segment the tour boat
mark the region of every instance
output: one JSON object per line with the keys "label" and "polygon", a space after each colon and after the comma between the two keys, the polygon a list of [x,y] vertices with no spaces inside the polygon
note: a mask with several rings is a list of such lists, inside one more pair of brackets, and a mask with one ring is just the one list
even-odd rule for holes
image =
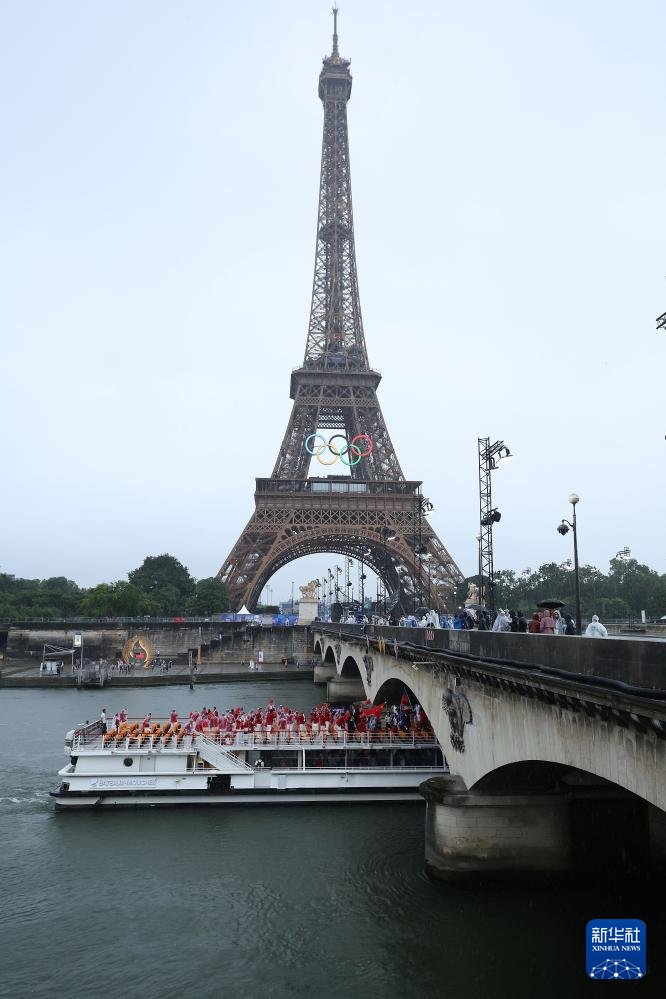
{"label": "tour boat", "polygon": [[393,732],[263,731],[236,731],[226,734],[211,730],[197,731],[155,719],[149,729],[141,728],[139,720],[129,720],[122,729],[104,733],[101,722],[88,723],[68,732],[65,741],[66,766],[59,771],[60,785],[50,792],[57,808],[247,804],[380,801],[407,802],[423,801],[417,790],[422,781],[449,771],[433,732]]}

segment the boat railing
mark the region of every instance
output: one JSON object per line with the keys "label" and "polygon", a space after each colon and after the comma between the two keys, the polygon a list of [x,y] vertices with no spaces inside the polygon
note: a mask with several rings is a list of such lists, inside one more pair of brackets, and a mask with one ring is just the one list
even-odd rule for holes
{"label": "boat railing", "polygon": [[288,748],[323,749],[404,748],[436,748],[438,743],[433,733],[408,732],[404,733],[382,732],[348,732],[344,730],[311,732],[293,731],[288,730],[275,732],[270,730],[225,732],[205,729],[204,733],[208,739],[220,744],[224,749],[253,749]]}
{"label": "boat railing", "polygon": [[177,734],[165,735],[161,733],[153,734],[146,732],[131,733],[118,736],[108,733],[105,737],[99,728],[97,732],[75,731],[71,752],[75,753],[84,750],[116,750],[157,749],[167,751],[190,751],[193,746],[194,738],[193,734]]}

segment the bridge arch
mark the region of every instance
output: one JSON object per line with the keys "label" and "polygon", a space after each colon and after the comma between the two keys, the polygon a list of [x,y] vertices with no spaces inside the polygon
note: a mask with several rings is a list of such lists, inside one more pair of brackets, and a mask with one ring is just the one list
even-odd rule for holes
{"label": "bridge arch", "polygon": [[411,687],[401,678],[394,676],[383,681],[377,689],[373,699],[373,703],[380,703],[384,702],[390,705],[399,705],[404,692],[406,692],[412,704],[419,702],[419,697]]}
{"label": "bridge arch", "polygon": [[406,583],[408,588],[416,583],[420,563],[404,537],[385,544],[381,535],[381,528],[346,527],[336,526],[336,532],[321,536],[316,535],[313,530],[300,530],[292,535],[281,538],[270,560],[262,564],[260,573],[251,580],[248,588],[241,594],[249,608],[256,606],[263,589],[277,571],[292,562],[312,554],[336,554],[362,561],[382,579],[391,593],[399,593]]}
{"label": "bridge arch", "polygon": [[320,656],[322,655],[322,648],[321,643],[318,638],[314,644],[313,650],[313,654]]}
{"label": "bridge arch", "polygon": [[329,644],[326,647],[325,655],[324,653],[323,658],[324,663],[331,664],[337,668],[337,662],[335,652],[333,646]]}
{"label": "bridge arch", "polygon": [[344,660],[340,672],[341,677],[357,679],[362,681],[362,675],[360,666],[353,655],[347,655]]}

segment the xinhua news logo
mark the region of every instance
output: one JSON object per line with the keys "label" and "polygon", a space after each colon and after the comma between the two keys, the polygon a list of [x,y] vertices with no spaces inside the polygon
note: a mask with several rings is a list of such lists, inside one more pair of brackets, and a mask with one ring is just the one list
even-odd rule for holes
{"label": "xinhua news logo", "polygon": [[586,967],[588,977],[596,979],[639,979],[646,975],[646,927],[643,921],[636,919],[593,919],[588,922],[586,930]]}

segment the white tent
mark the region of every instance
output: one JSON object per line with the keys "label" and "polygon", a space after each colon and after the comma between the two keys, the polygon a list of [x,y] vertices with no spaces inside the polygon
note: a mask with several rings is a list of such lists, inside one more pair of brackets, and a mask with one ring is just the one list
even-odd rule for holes
{"label": "white tent", "polygon": [[239,611],[237,612],[240,616],[241,615],[251,616],[249,611],[245,605],[243,605]]}

